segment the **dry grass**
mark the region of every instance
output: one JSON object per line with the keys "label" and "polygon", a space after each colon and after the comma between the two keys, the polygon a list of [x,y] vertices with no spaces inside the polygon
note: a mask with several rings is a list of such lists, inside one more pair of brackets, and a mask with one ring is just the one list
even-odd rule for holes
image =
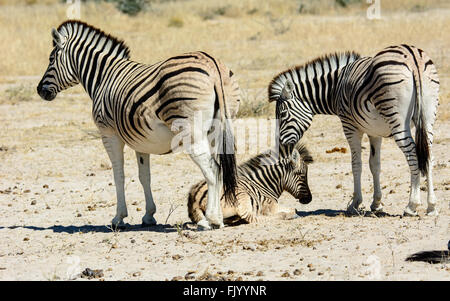
{"label": "dry grass", "polygon": [[[149,9],[132,18],[117,11],[114,5],[102,2],[82,4],[81,19],[125,40],[130,47],[132,58],[137,61],[152,63],[171,55],[200,49],[211,53],[226,62],[240,78],[240,84],[244,93],[241,117],[252,116],[265,116],[273,114],[273,105],[266,104],[266,87],[275,74],[293,65],[300,64],[322,54],[336,51],[355,50],[364,55],[372,55],[385,46],[402,43],[409,43],[422,48],[432,57],[438,68],[442,84],[441,103],[448,104],[450,66],[447,52],[450,42],[447,31],[450,26],[450,7],[447,0],[424,1],[416,0],[381,1],[381,20],[370,20],[366,18],[367,4],[363,1],[352,1],[350,7],[342,8],[333,0],[302,0],[294,1],[272,0],[262,2],[255,0],[241,1],[237,0],[213,1],[190,0],[186,1],[150,1]],[[0,0],[0,34],[2,38],[0,52],[5,54],[0,62],[0,83],[8,82],[13,76],[41,76],[47,65],[51,44],[50,28],[57,26],[66,19],[66,5],[60,1],[30,1],[16,1]],[[448,112],[441,110],[439,118],[448,118]]]}

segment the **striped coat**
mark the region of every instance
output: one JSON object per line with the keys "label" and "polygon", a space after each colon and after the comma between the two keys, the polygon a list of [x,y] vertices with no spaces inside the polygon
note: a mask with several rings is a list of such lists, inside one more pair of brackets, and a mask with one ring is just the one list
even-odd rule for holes
{"label": "striped coat", "polygon": [[[231,201],[226,200],[222,196],[222,209],[226,222],[231,223],[242,220],[249,223],[257,221],[258,215],[271,215],[278,212],[278,200],[284,190],[288,192],[304,204],[309,203],[312,199],[308,184],[307,177],[308,166],[313,160],[307,149],[304,145],[299,143],[294,148],[281,146],[280,151],[279,158],[271,157],[264,153],[258,155],[238,166],[238,177],[236,193],[236,199]],[[202,219],[206,208],[206,201],[207,187],[205,181],[202,181],[193,186],[189,192],[188,201],[188,214],[192,222],[196,223]]]}

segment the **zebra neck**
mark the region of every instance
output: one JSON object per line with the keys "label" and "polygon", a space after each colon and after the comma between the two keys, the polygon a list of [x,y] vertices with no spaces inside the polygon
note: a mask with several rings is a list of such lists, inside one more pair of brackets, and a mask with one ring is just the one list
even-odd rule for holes
{"label": "zebra neck", "polygon": [[279,168],[282,167],[276,163],[272,165],[246,166],[244,169],[240,167],[241,171],[241,175],[247,178],[251,184],[252,188],[258,190],[261,194],[267,197],[278,199],[281,195],[283,191],[283,184],[281,179],[284,179],[284,169]]}
{"label": "zebra neck", "polygon": [[304,79],[298,83],[295,83],[295,93],[298,99],[297,100],[308,106],[312,114],[337,115],[338,109],[338,105],[336,98],[337,83],[339,79],[340,70],[331,70],[319,76],[315,73],[313,77],[309,77],[307,71]]}
{"label": "zebra neck", "polygon": [[108,85],[108,82],[115,82],[114,79],[117,78],[120,70],[119,66],[129,61],[128,60],[111,56],[107,53],[91,51],[91,54],[86,54],[86,61],[80,60],[78,66],[79,81],[94,102],[96,101],[105,89],[110,89],[112,85]]}

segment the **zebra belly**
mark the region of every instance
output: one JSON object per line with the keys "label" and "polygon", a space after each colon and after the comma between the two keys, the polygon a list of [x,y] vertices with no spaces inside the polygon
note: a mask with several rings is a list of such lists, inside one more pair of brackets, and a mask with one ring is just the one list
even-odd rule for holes
{"label": "zebra belly", "polygon": [[364,120],[360,120],[358,117],[359,125],[360,129],[368,135],[376,137],[389,137],[391,134],[391,130],[389,124],[383,116],[376,109],[370,101],[367,105],[368,110],[363,113]]}
{"label": "zebra belly", "polygon": [[391,131],[388,123],[384,120],[382,116],[378,115],[377,118],[370,119],[370,123],[363,123],[361,128],[363,132],[370,136],[379,137],[389,137],[391,133]]}
{"label": "zebra belly", "polygon": [[165,154],[171,152],[171,144],[174,134],[166,124],[158,120],[153,120],[148,123],[151,129],[145,128],[144,137],[135,142],[128,144],[131,148],[139,152],[150,154]]}

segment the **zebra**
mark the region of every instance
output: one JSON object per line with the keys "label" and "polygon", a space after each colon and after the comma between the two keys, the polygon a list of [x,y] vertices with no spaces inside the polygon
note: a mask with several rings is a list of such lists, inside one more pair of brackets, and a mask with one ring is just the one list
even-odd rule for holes
{"label": "zebra", "polygon": [[[229,201],[222,197],[221,204],[224,218],[226,223],[231,224],[240,221],[251,223],[256,222],[259,215],[270,215],[283,211],[278,209],[278,199],[284,191],[287,191],[296,198],[303,204],[311,203],[312,197],[307,180],[308,165],[314,161],[305,145],[299,142],[294,148],[292,145],[280,146],[279,157],[272,156],[268,156],[269,152],[262,153],[250,159],[244,163],[238,166],[238,172],[236,194],[236,199]],[[202,181],[191,187],[188,197],[188,215],[192,222],[197,223],[203,219],[207,201],[206,196],[208,189],[205,181]]]}
{"label": "zebra", "polygon": [[[280,143],[287,144],[297,142],[309,127],[315,114],[337,115],[340,119],[345,136],[350,146],[354,184],[353,199],[346,210],[352,214],[359,213],[358,208],[362,201],[361,184],[360,180],[362,168],[361,157],[361,142],[364,132],[368,135],[370,142],[370,156],[369,163],[374,185],[373,201],[370,208],[374,213],[382,211],[383,207],[380,183],[380,152],[382,137],[392,137],[405,156],[409,166],[411,177],[409,202],[404,211],[404,216],[417,216],[417,208],[420,203],[420,172],[427,177],[427,215],[438,215],[432,177],[432,156],[433,128],[438,104],[439,80],[434,63],[424,51],[413,46],[403,44],[385,48],[373,57],[362,57],[354,52],[329,54],[302,65],[283,72],[274,77],[268,88],[269,101],[276,101],[276,115],[280,123]],[[416,126],[415,142],[411,134],[411,126]]]}
{"label": "zebra", "polygon": [[[201,170],[208,184],[209,189],[206,216],[200,223],[204,228],[223,227],[223,221],[219,197],[222,184],[227,198],[233,199],[236,185],[236,168],[234,150],[234,138],[231,127],[231,119],[236,116],[239,105],[240,89],[232,71],[222,63],[205,52],[193,52],[171,57],[151,65],[143,64],[130,60],[130,51],[124,42],[87,23],[70,20],[62,23],[57,29],[52,29],[53,49],[50,54],[48,67],[37,87],[37,92],[44,100],[51,101],[61,91],[80,83],[93,101],[92,112],[93,119],[101,135],[103,144],[111,161],[116,189],[117,211],[112,221],[113,227],[124,228],[123,219],[128,215],[125,201],[124,182],[124,144],[135,150],[139,171],[139,178],[144,190],[146,205],[146,212],[142,219],[142,226],[156,225],[154,216],[156,209],[150,186],[150,175],[149,154],[167,154],[172,152],[172,141],[180,133],[185,132],[181,126],[175,126],[175,121],[182,121],[193,127],[195,114],[201,114],[203,131],[198,134],[191,135],[191,141],[183,140],[191,144],[187,150],[191,158]],[[213,128],[220,129],[220,137],[214,147],[207,139]],[[218,124],[213,122],[219,120]]]}

